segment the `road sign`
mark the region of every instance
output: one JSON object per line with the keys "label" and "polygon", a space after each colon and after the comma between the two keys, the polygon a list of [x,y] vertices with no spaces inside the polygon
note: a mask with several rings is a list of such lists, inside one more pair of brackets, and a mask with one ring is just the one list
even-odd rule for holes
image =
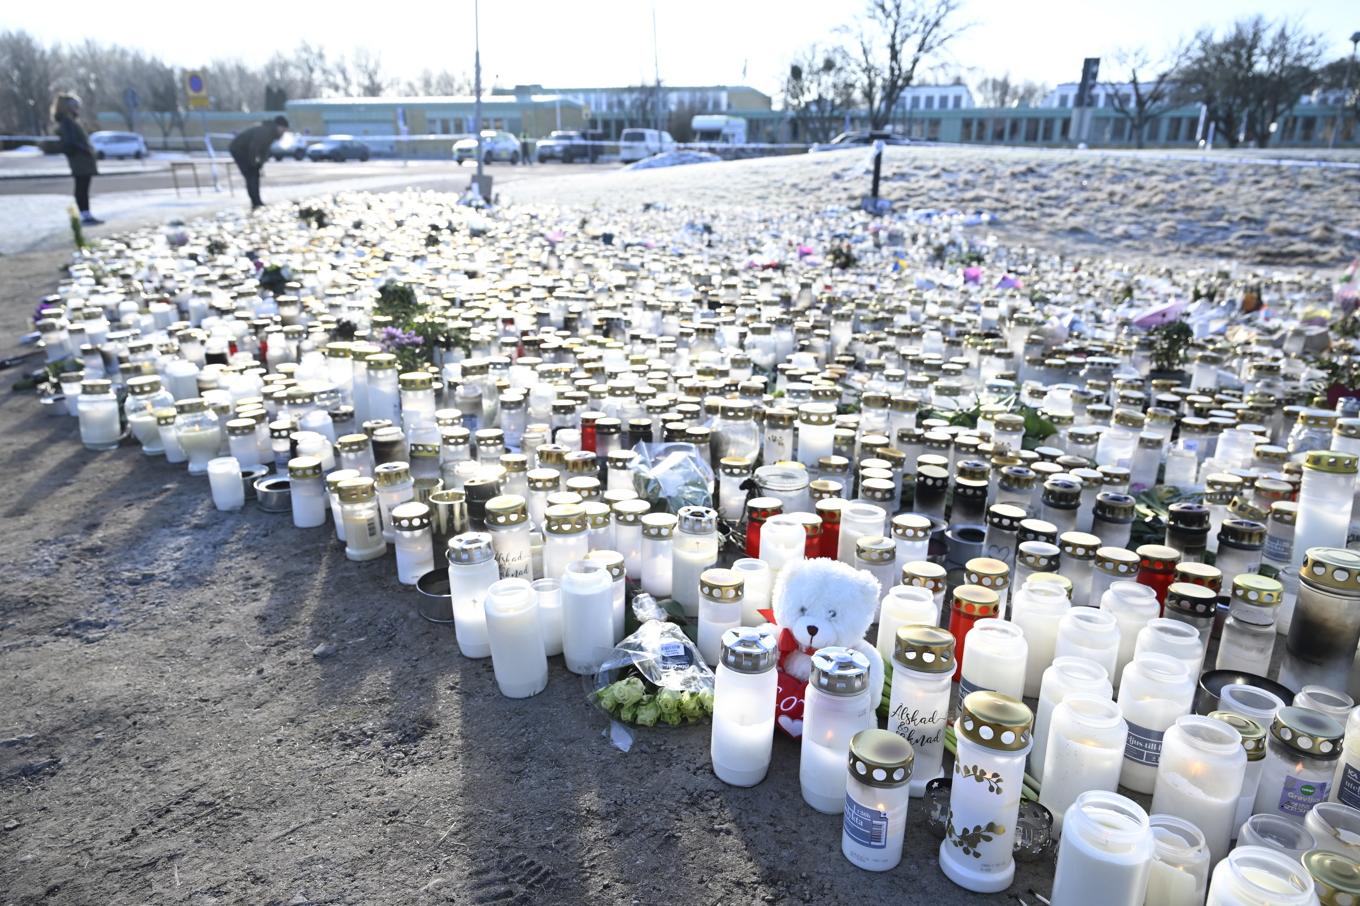
{"label": "road sign", "polygon": [[210,100],[207,90],[205,78],[200,71],[186,71],[184,76],[187,101],[189,110],[207,110],[210,106]]}
{"label": "road sign", "polygon": [[133,87],[127,87],[123,94],[124,105],[130,111],[138,109],[140,105],[140,101],[138,93]]}

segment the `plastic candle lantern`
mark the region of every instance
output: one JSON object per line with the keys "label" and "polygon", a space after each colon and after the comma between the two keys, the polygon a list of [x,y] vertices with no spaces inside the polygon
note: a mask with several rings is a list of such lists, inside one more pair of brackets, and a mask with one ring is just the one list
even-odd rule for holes
{"label": "plastic candle lantern", "polygon": [[560,582],[556,579],[537,579],[532,584],[535,596],[539,627],[546,655],[554,656],[562,654],[562,619]]}
{"label": "plastic candle lantern", "polygon": [[760,551],[759,558],[769,564],[772,574],[777,577],[778,573],[788,565],[804,558],[806,539],[806,532],[798,513],[781,513],[770,516],[762,527],[760,535]]}
{"label": "plastic candle lantern", "polygon": [[1117,689],[1124,668],[1133,658],[1138,634],[1149,621],[1158,617],[1160,607],[1150,587],[1131,581],[1120,581],[1112,584],[1099,602],[1101,610],[1108,612],[1115,617],[1120,636],[1117,659],[1112,675]]}
{"label": "plastic candle lantern", "polygon": [[756,558],[760,556],[761,531],[765,522],[771,517],[783,512],[783,504],[778,498],[768,497],[755,497],[746,501],[747,520],[746,525],[745,552],[748,557]]}
{"label": "plastic candle lantern", "polygon": [[1145,903],[1160,906],[1203,906],[1211,867],[1209,852],[1202,833],[1195,824],[1173,816],[1154,814],[1149,819],[1154,836],[1155,846],[1154,859],[1151,863]]}
{"label": "plastic candle lantern", "polygon": [[991,692],[976,692],[964,699],[955,726],[957,741],[946,834],[938,852],[941,868],[953,883],[977,893],[994,893],[1009,887],[1014,877],[1013,843],[1021,796],[1024,763],[1031,746],[1032,713],[1022,702]]}
{"label": "plastic candle lantern", "polygon": [[288,465],[293,525],[298,528],[310,528],[324,525],[327,508],[321,461],[313,457],[298,457],[290,460]]}
{"label": "plastic candle lantern", "polygon": [[1208,717],[1226,724],[1238,732],[1247,759],[1240,793],[1230,829],[1232,838],[1236,839],[1239,829],[1252,812],[1266,752],[1266,735],[1263,726],[1257,720],[1224,710],[1210,712]]}
{"label": "plastic candle lantern", "polygon": [[451,538],[447,546],[455,636],[461,655],[471,658],[484,658],[490,655],[484,606],[484,600],[488,589],[499,580],[499,571],[495,562],[492,537],[486,532],[467,532]]}
{"label": "plastic candle lantern", "polygon": [[1046,779],[1041,788],[1040,801],[1053,815],[1055,832],[1063,833],[1065,814],[1078,797],[1088,790],[1101,790],[1113,793],[1117,787],[1127,735],[1127,726],[1117,705],[1107,697],[1078,693],[1069,695],[1053,708],[1048,724],[1044,754],[1045,764],[1042,774]]}
{"label": "plastic candle lantern", "polygon": [[567,667],[571,672],[582,675],[593,673],[609,654],[617,640],[614,636],[614,606],[613,579],[607,567],[599,562],[583,559],[568,563],[560,579],[561,587],[563,634],[563,655]]}
{"label": "plastic candle lantern", "polygon": [[1344,737],[1343,756],[1338,762],[1331,792],[1332,800],[1360,810],[1360,708],[1356,708],[1351,711],[1344,725]]}
{"label": "plastic candle lantern", "polygon": [[1360,841],[1356,838],[1360,829],[1360,810],[1337,802],[1326,802],[1315,805],[1305,817],[1304,826],[1313,835],[1318,849],[1346,856],[1353,860],[1360,860]]}
{"label": "plastic candle lantern", "polygon": [[934,519],[943,519],[945,503],[949,482],[947,469],[937,466],[922,464],[917,468],[914,504],[914,508],[918,514]]}
{"label": "plastic candle lantern", "polygon": [[975,585],[961,585],[954,589],[949,628],[956,642],[956,657],[959,661],[954,677],[957,682],[962,676],[962,660],[965,655],[966,636],[978,620],[999,616],[999,597],[990,589]]}
{"label": "plastic candle lantern", "polygon": [[1120,633],[1117,620],[1112,613],[1100,609],[1074,607],[1059,619],[1057,638],[1054,648],[1054,659],[1064,657],[1082,657],[1091,660],[1102,668],[1108,676],[1113,677],[1118,664]]}
{"label": "plastic candle lantern", "polygon": [[[164,451],[155,414],[156,409],[173,405],[174,399],[170,393],[163,389],[159,375],[141,375],[127,380],[128,396],[124,404],[124,413],[131,432],[141,445],[143,453],[149,455],[161,455]],[[255,457],[252,450],[242,462],[243,466],[253,466]],[[254,424],[252,420],[251,425],[252,445],[254,434]]]}
{"label": "plastic candle lantern", "polygon": [[1032,580],[1012,596],[1010,619],[1023,631],[1027,653],[1024,688],[1024,696],[1032,698],[1038,695],[1043,672],[1052,663],[1056,646],[1059,622],[1072,605],[1064,591],[1053,583]]}
{"label": "plastic candle lantern", "polygon": [[1292,558],[1295,566],[1303,563],[1309,549],[1316,547],[1345,547],[1352,513],[1352,505],[1359,459],[1356,454],[1316,450],[1306,455],[1298,498]]}
{"label": "plastic candle lantern", "polygon": [[722,639],[727,631],[741,626],[744,584],[740,575],[729,569],[715,568],[706,570],[701,574],[699,582],[700,601],[697,635],[697,646],[706,663],[715,667],[719,662]]}
{"label": "plastic candle lantern", "polygon": [[912,745],[897,734],[875,728],[858,731],[851,739],[849,749],[849,767],[842,830],[842,853],[853,864],[868,871],[887,871],[897,866],[901,860],[909,801],[909,783],[914,770],[914,753]]}
{"label": "plastic candle lantern", "polygon": [[[528,698],[547,688],[548,676],[547,658],[537,610],[537,597],[528,579],[516,577],[497,580],[487,590],[484,603],[484,618],[494,675],[501,694],[509,698]],[[401,509],[422,504],[404,504]]]}
{"label": "plastic candle lantern", "polygon": [[386,462],[376,467],[374,477],[383,523],[384,538],[389,542],[395,539],[395,531],[392,525],[391,512],[394,507],[414,498],[414,482],[406,462]]}
{"label": "plastic candle lantern", "polygon": [[1222,585],[1231,589],[1233,579],[1240,574],[1250,574],[1259,572],[1267,527],[1263,523],[1242,519],[1225,519],[1219,534],[1219,545],[1214,565],[1222,572]]}
{"label": "plastic candle lantern", "polygon": [[1152,587],[1159,603],[1164,603],[1167,589],[1175,580],[1175,569],[1182,557],[1178,550],[1164,545],[1145,544],[1135,550],[1140,559],[1140,567],[1137,582]]}
{"label": "plastic candle lantern", "polygon": [[[175,402],[177,415],[175,427],[179,444],[188,458],[188,470],[190,474],[205,474],[208,460],[216,456],[222,444],[222,435],[217,415],[202,398],[191,398]],[[115,401],[112,418],[116,420],[117,410]]]}
{"label": "plastic candle lantern", "polygon": [[187,455],[179,443],[175,425],[177,414],[173,406],[155,410],[155,414],[162,445],[167,462],[174,464],[182,463],[187,460]]}
{"label": "plastic candle lantern", "polygon": [[383,535],[379,509],[373,479],[362,477],[342,480],[336,487],[345,526],[346,558],[355,561],[365,561],[382,557],[386,552],[386,541]]}
{"label": "plastic candle lantern", "polygon": [[1061,477],[1052,477],[1044,483],[1042,497],[1042,518],[1056,526],[1059,533],[1076,531],[1078,527],[1078,512],[1081,500],[1081,484],[1077,481]]}
{"label": "plastic candle lantern", "polygon": [[932,624],[906,624],[898,627],[895,633],[895,647],[891,661],[893,670],[887,729],[905,738],[915,751],[916,761],[910,784],[910,796],[917,797],[923,795],[927,782],[943,775],[942,762],[954,666],[954,639],[948,632]]}
{"label": "plastic candle lantern", "polygon": [[[699,579],[703,571],[714,566],[718,560],[719,545],[716,533],[717,515],[713,509],[700,506],[685,506],[678,513],[678,530],[674,538],[672,556],[672,599],[683,608],[687,617],[697,617],[699,605]],[[800,526],[800,544],[802,543]]]}
{"label": "plastic candle lantern", "polygon": [[1068,696],[1085,695],[1110,700],[1112,689],[1108,675],[1098,664],[1081,657],[1059,657],[1043,672],[1035,715],[1034,746],[1030,759],[1030,773],[1038,779],[1043,778],[1051,725],[1055,710]]}
{"label": "plastic candle lantern", "polygon": [[1132,527],[1135,517],[1135,499],[1128,494],[1105,491],[1098,495],[1093,512],[1092,533],[1100,538],[1103,546],[1115,548],[1126,548],[1130,540]]}
{"label": "plastic candle lantern", "polygon": [[[883,508],[872,504],[854,503],[842,508],[836,557],[842,562],[853,566],[856,544],[859,538],[865,536],[883,536],[886,524],[887,514]],[[769,526],[768,522],[764,531],[768,532]]]}
{"label": "plastic candle lantern", "polygon": [[414,501],[408,501],[393,508],[392,515],[395,531],[395,549],[399,582],[408,585],[415,585],[421,576],[435,568],[433,553],[430,509],[427,504]]}
{"label": "plastic candle lantern", "polygon": [[898,571],[895,561],[896,548],[893,540],[882,536],[866,536],[860,537],[856,543],[854,566],[871,574],[879,583],[880,592],[893,587]]}
{"label": "plastic candle lantern", "polygon": [[1313,805],[1327,800],[1341,751],[1344,729],[1333,718],[1310,709],[1290,706],[1280,708],[1271,723],[1265,757],[1253,812],[1278,814],[1295,821],[1301,821]]}
{"label": "plastic candle lantern", "polygon": [[869,662],[863,654],[855,650],[831,646],[818,650],[812,657],[812,666],[806,692],[799,774],[801,791],[805,802],[818,811],[830,814],[841,814],[845,807],[847,771],[846,766],[851,738],[861,730],[875,726],[871,691],[868,686]]}
{"label": "plastic candle lantern", "polygon": [[959,686],[961,697],[976,691],[996,691],[1017,699],[1022,698],[1027,660],[1027,645],[1022,629],[1014,623],[995,618],[984,618],[976,621],[967,633]]}
{"label": "plastic candle lantern", "polygon": [[[917,561],[904,564],[902,568],[902,584],[925,588],[931,592],[938,611],[944,616],[944,597],[947,586],[947,572],[943,566],[927,561]],[[941,623],[938,616],[932,623]]]}
{"label": "plastic candle lantern", "polygon": [[764,415],[764,431],[762,461],[771,464],[791,460],[794,452],[793,439],[793,427],[797,414],[793,410],[783,409],[768,409]]}
{"label": "plastic candle lantern", "polygon": [[839,545],[839,534],[842,511],[847,502],[842,499],[838,498],[830,498],[817,501],[814,507],[815,512],[822,520],[822,529],[820,552],[819,556],[825,558],[832,559],[836,558]]}
{"label": "plastic candle lantern", "polygon": [[1205,906],[1310,906],[1316,902],[1314,882],[1308,872],[1301,869],[1300,862],[1280,852],[1261,846],[1239,846],[1213,869]]}
{"label": "plastic candle lantern", "polygon": [[928,557],[929,539],[933,527],[931,521],[924,516],[914,513],[904,513],[893,516],[891,522],[891,531],[896,547],[896,563],[905,564],[917,561],[925,561]]}
{"label": "plastic candle lantern", "polygon": [[624,555],[626,575],[633,580],[641,578],[642,562],[641,548],[642,542],[642,518],[650,512],[650,503],[641,499],[630,499],[617,502],[612,506],[614,521],[613,549]]}
{"label": "plastic candle lantern", "polygon": [[1307,853],[1301,862],[1313,881],[1318,903],[1322,906],[1350,906],[1360,900],[1360,863],[1352,853],[1345,854],[1320,849]]}
{"label": "plastic candle lantern", "polygon": [[1092,599],[1091,593],[1093,581],[1094,563],[1101,540],[1094,535],[1084,532],[1069,531],[1060,534],[1058,544],[1061,554],[1061,572],[1072,584],[1072,599],[1075,606],[1098,606],[1099,602]]}
{"label": "plastic candle lantern", "polygon": [[587,529],[583,507],[579,504],[558,504],[546,508],[544,514],[543,578],[561,579],[569,563],[585,558],[589,552]]}
{"label": "plastic candle lantern", "polygon": [[710,753],[715,775],[729,785],[748,787],[760,783],[766,775],[771,757],[775,718],[777,644],[773,634],[750,627],[728,629],[722,636],[720,656],[715,674]]}
{"label": "plastic candle lantern", "polygon": [[1026,585],[1030,576],[1037,573],[1055,573],[1059,569],[1061,553],[1056,544],[1038,540],[1026,540],[1019,543],[1017,553],[1014,577],[1011,584],[1013,591]]}
{"label": "plastic candle lantern", "polygon": [[797,460],[809,469],[817,465],[820,459],[833,453],[835,405],[822,403],[805,403],[798,408],[798,439]]}
{"label": "plastic candle lantern", "polygon": [[939,612],[930,590],[918,586],[898,585],[889,589],[881,600],[876,641],[876,647],[886,664],[891,661],[897,646],[897,631],[899,627],[914,624],[938,626]]}
{"label": "plastic candle lantern", "polygon": [[1163,654],[1184,662],[1192,676],[1199,677],[1203,666],[1204,651],[1198,634],[1193,626],[1164,617],[1152,619],[1138,631],[1132,658],[1148,653]]}
{"label": "plastic candle lantern", "polygon": [[721,459],[719,463],[719,488],[718,497],[720,514],[724,519],[735,522],[742,516],[746,499],[746,492],[740,488],[742,484],[750,475],[751,467],[750,459],[728,456]]}
{"label": "plastic candle lantern", "polygon": [[1162,750],[1164,734],[1177,718],[1190,712],[1197,678],[1191,676],[1183,663],[1163,655],[1148,654],[1131,662],[1124,670],[1117,701],[1130,728],[1120,780],[1120,784],[1136,792],[1148,794],[1153,792]]}
{"label": "plastic candle lantern", "polygon": [[1165,541],[1166,546],[1178,551],[1182,561],[1191,562],[1203,560],[1206,547],[1210,521],[1209,509],[1202,504],[1182,502],[1170,505],[1168,512]]}
{"label": "plastic candle lantern", "polygon": [[1164,736],[1151,807],[1154,812],[1173,815],[1195,823],[1203,832],[1211,853],[1211,861],[1216,864],[1229,850],[1248,759],[1239,732],[1228,723],[1207,717],[1186,715],[1177,719]]}
{"label": "plastic candle lantern", "polygon": [[1320,684],[1335,689],[1346,689],[1360,636],[1360,553],[1340,548],[1315,547],[1307,551],[1299,578],[1298,592],[1286,643],[1287,652],[1281,668],[1280,681],[1291,688],[1299,688],[1307,684]]}
{"label": "plastic candle lantern", "polygon": [[671,577],[673,536],[677,520],[675,515],[667,513],[649,513],[642,516],[640,525],[641,583],[642,590],[656,598],[666,598],[671,596]]}
{"label": "plastic candle lantern", "polygon": [[1217,669],[1255,673],[1270,664],[1277,636],[1275,625],[1277,611],[1283,596],[1283,587],[1274,579],[1250,573],[1236,575],[1232,583],[1232,593],[1229,616],[1223,626],[1215,665]]}
{"label": "plastic candle lantern", "polygon": [[608,569],[612,582],[611,586],[613,613],[613,634],[616,641],[622,638],[624,633],[626,601],[626,577],[622,555],[615,551],[598,550],[590,552],[585,559],[602,564]]}
{"label": "plastic candle lantern", "polygon": [[615,550],[614,516],[610,504],[597,500],[587,500],[582,505],[587,525],[587,533],[588,547],[591,552],[602,550]]}
{"label": "plastic candle lantern", "polygon": [[1199,636],[1201,650],[1206,653],[1213,627],[1217,608],[1217,594],[1211,589],[1204,586],[1183,582],[1176,582],[1169,586],[1167,590],[1164,609],[1165,617],[1185,624],[1195,629]]}
{"label": "plastic candle lantern", "polygon": [[1141,906],[1145,901],[1155,847],[1154,836],[1147,813],[1133,801],[1114,792],[1096,789],[1080,794],[1068,809],[1058,853],[1050,905],[1055,906],[1087,906],[1095,894],[1103,906]]}
{"label": "plastic candle lantern", "polygon": [[487,530],[491,536],[497,564],[501,578],[531,578],[530,531],[526,501],[517,495],[499,495],[486,502],[485,522]]}
{"label": "plastic candle lantern", "polygon": [[1135,581],[1140,565],[1139,557],[1132,551],[1126,549],[1113,547],[1101,547],[1096,552],[1090,600],[1092,606],[1099,606],[1106,592],[1115,581]]}
{"label": "plastic candle lantern", "polygon": [[231,511],[240,510],[244,505],[244,490],[240,465],[234,457],[218,457],[209,461],[207,470],[212,498],[215,508],[220,511]]}
{"label": "plastic candle lantern", "polygon": [[[986,516],[986,530],[982,551],[984,556],[998,560],[1013,568],[1016,560],[1017,532],[1020,524],[1026,517],[1026,511],[1017,506],[1006,504],[995,504],[988,508]],[[894,517],[894,525],[899,517]]]}
{"label": "plastic candle lantern", "polygon": [[[102,451],[116,449],[121,438],[122,430],[119,406],[110,380],[90,379],[82,382],[80,397],[77,404],[78,424],[82,443],[88,449]],[[206,471],[206,461],[217,453],[217,445],[205,455],[200,455],[202,462],[196,473],[200,474]],[[213,416],[214,426],[217,419]]]}

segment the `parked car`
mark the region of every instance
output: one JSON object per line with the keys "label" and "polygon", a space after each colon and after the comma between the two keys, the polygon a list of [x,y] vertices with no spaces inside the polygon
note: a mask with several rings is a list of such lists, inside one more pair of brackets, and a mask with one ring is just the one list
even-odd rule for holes
{"label": "parked car", "polygon": [[579,131],[557,130],[551,132],[547,138],[541,139],[537,142],[537,160],[541,163],[552,158],[567,163],[584,159],[593,161],[597,156],[596,150]]}
{"label": "parked car", "polygon": [[[482,130],[481,135],[481,150],[483,162],[489,164],[496,160],[507,161],[516,165],[520,159],[520,140],[511,134],[500,130]],[[466,137],[455,142],[452,149],[455,162],[460,164],[467,160],[475,160],[477,152],[477,141],[475,137]]]}
{"label": "parked car", "polygon": [[626,163],[635,162],[657,154],[673,151],[676,143],[669,132],[654,129],[630,128],[622,131],[619,141],[619,161]]}
{"label": "parked car", "polygon": [[287,156],[299,161],[303,160],[307,154],[307,148],[305,138],[289,131],[271,144],[271,155],[275,161],[281,161]]}
{"label": "parked car", "polygon": [[145,141],[141,135],[135,133],[110,131],[96,131],[88,137],[99,159],[114,158],[131,158],[142,159],[148,152]]}
{"label": "parked car", "polygon": [[306,148],[306,155],[310,161],[326,161],[342,162],[353,159],[368,161],[371,152],[368,145],[349,136],[331,136],[312,143]]}
{"label": "parked car", "polygon": [[904,146],[912,143],[906,136],[886,131],[861,131],[842,132],[834,137],[830,142],[813,144],[808,151],[812,153],[826,151],[840,150],[846,148],[868,146],[879,140],[890,146]]}

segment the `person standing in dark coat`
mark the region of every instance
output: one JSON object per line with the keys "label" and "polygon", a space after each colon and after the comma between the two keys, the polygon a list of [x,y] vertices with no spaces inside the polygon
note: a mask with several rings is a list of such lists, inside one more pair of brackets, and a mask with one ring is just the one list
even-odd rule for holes
{"label": "person standing in dark coat", "polygon": [[242,131],[234,137],[229,147],[230,152],[245,182],[253,210],[264,205],[260,197],[260,178],[263,165],[270,155],[273,142],[282,137],[290,127],[287,118],[281,115]]}
{"label": "person standing in dark coat", "polygon": [[52,112],[61,151],[66,157],[74,180],[74,195],[82,223],[86,225],[97,225],[103,223],[90,212],[89,191],[92,179],[98,172],[95,151],[84,129],[78,121],[81,104],[79,97],[68,93],[57,96]]}

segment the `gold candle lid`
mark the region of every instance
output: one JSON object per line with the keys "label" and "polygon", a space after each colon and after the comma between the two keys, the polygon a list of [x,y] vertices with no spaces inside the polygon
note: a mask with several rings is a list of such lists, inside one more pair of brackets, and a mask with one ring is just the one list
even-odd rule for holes
{"label": "gold candle lid", "polygon": [[1314,881],[1315,890],[1320,906],[1353,906],[1360,901],[1360,863],[1347,855],[1323,849],[1315,849],[1304,854],[1301,862]]}
{"label": "gold candle lid", "polygon": [[947,571],[940,565],[927,561],[915,561],[904,564],[902,568],[902,584],[912,586],[927,588],[934,594],[945,591]]}
{"label": "gold candle lid", "polygon": [[924,541],[928,539],[932,530],[932,524],[929,518],[918,514],[908,513],[895,515],[891,521],[891,530],[894,538],[906,541]]}
{"label": "gold candle lid", "polygon": [[642,516],[641,523],[642,536],[646,538],[661,539],[667,539],[672,538],[677,522],[677,518],[674,514],[666,513],[648,513]]}
{"label": "gold candle lid", "polygon": [[965,574],[965,584],[980,586],[999,592],[1008,587],[1010,569],[1006,563],[998,559],[986,557],[976,557],[967,561],[964,568]]}
{"label": "gold candle lid", "polygon": [[1094,560],[1101,543],[1099,537],[1089,533],[1074,531],[1069,531],[1060,535],[1058,544],[1061,554],[1065,557],[1071,557],[1078,560]]}
{"label": "gold candle lid", "polygon": [[1340,723],[1330,716],[1314,710],[1298,706],[1285,706],[1277,711],[1270,728],[1271,736],[1277,741],[1301,755],[1324,758],[1334,758],[1340,755],[1344,729]]}
{"label": "gold candle lid", "polygon": [[1306,551],[1300,577],[1313,585],[1349,594],[1360,594],[1360,553],[1346,549],[1321,547],[1314,547]]}
{"label": "gold candle lid", "polygon": [[1242,745],[1247,754],[1248,761],[1258,761],[1264,758],[1266,753],[1266,734],[1262,726],[1256,721],[1233,712],[1217,710],[1209,713],[1208,717],[1225,723],[1237,730],[1242,738]]}
{"label": "gold candle lid", "polygon": [[566,535],[576,534],[586,531],[587,527],[584,510],[580,504],[559,504],[547,507],[544,513],[544,529],[546,533]]}
{"label": "gold candle lid", "polygon": [[430,509],[426,504],[415,501],[407,501],[391,509],[391,516],[394,529],[405,531],[416,531],[429,528],[431,524]]}
{"label": "gold candle lid", "polygon": [[[968,694],[962,701],[957,722],[958,732],[970,741],[985,748],[1001,751],[1021,751],[1030,745],[1033,716],[1029,708],[1020,701],[1004,694],[990,691],[979,691]],[[956,770],[960,770],[961,762],[956,759]]]}
{"label": "gold candle lid", "polygon": [[302,479],[319,478],[322,473],[322,462],[318,457],[303,456],[290,459],[288,463],[288,470],[290,479]]}
{"label": "gold candle lid", "polygon": [[616,582],[625,580],[625,564],[623,555],[619,552],[607,550],[596,550],[588,553],[585,559],[599,563],[608,569],[612,580]]}
{"label": "gold candle lid", "polygon": [[488,527],[507,527],[527,523],[528,517],[526,502],[522,496],[513,494],[506,494],[493,497],[487,501],[485,507],[485,521]]}
{"label": "gold candle lid", "polygon": [[1275,579],[1256,574],[1244,573],[1236,576],[1232,584],[1232,599],[1250,605],[1265,608],[1273,608],[1281,603],[1283,596],[1283,585]]}
{"label": "gold candle lid", "polygon": [[1325,450],[1314,450],[1307,453],[1304,463],[1306,468],[1316,471],[1337,474],[1356,474],[1360,458],[1356,454]]}
{"label": "gold candle lid", "polygon": [[909,782],[914,764],[914,750],[910,742],[895,732],[874,728],[858,731],[852,738],[849,747],[849,774],[858,782],[870,787],[885,788],[898,788]]}
{"label": "gold candle lid", "polygon": [[716,601],[738,601],[742,599],[744,594],[744,580],[740,575],[732,570],[723,568],[711,568],[702,572],[699,578],[699,590],[702,595]]}
{"label": "gold candle lid", "polygon": [[404,462],[388,462],[376,467],[374,471],[374,478],[378,488],[387,488],[402,483],[410,478],[409,465]]}
{"label": "gold candle lid", "polygon": [[336,489],[337,495],[342,503],[351,503],[369,501],[375,499],[374,479],[364,477],[347,479],[340,482]]}
{"label": "gold candle lid", "polygon": [[954,588],[952,609],[975,618],[996,617],[999,612],[999,597],[994,590],[979,585],[965,584]]}
{"label": "gold candle lid", "polygon": [[1167,610],[1177,612],[1183,615],[1198,618],[1212,618],[1216,610],[1217,602],[1217,592],[1212,588],[1204,585],[1188,582],[1174,582],[1168,587],[1165,603]]}
{"label": "gold candle lid", "polygon": [[893,659],[896,665],[926,673],[952,673],[956,667],[955,652],[956,641],[950,632],[940,627],[926,624],[906,624],[898,627],[895,640]]}
{"label": "gold candle lid", "polygon": [[618,524],[632,526],[641,524],[642,517],[650,512],[651,506],[646,500],[638,499],[630,499],[616,502],[612,508],[615,520]]}
{"label": "gold candle lid", "polygon": [[[896,547],[892,539],[881,536],[861,536],[856,541],[856,556],[868,564],[877,565],[892,563],[895,557]],[[816,525],[819,531],[822,525],[819,520]]]}
{"label": "gold candle lid", "polygon": [[1132,551],[1121,548],[1106,546],[1097,549],[1095,559],[1096,567],[1104,572],[1120,577],[1129,577],[1136,576],[1140,565],[1140,558]]}

